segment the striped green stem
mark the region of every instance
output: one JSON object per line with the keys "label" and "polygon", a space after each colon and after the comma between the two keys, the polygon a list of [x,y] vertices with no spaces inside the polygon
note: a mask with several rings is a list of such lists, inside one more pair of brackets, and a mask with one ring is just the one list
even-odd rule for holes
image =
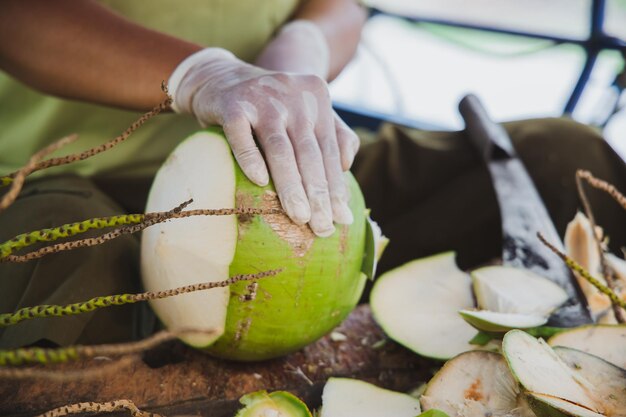
{"label": "striped green stem", "polygon": [[597,278],[593,276],[583,267],[570,257],[560,251],[554,246],[546,240],[542,234],[538,233],[537,235],[542,242],[558,256],[563,260],[570,269],[577,273],[610,299],[612,304],[620,307],[626,310],[626,300],[622,300],[615,292],[605,285]]}
{"label": "striped green stem", "polygon": [[194,284],[167,290],[152,292],[147,292],[136,294],[124,294],[96,297],[87,301],[63,305],[42,305],[31,307],[25,307],[13,313],[8,313],[0,314],[0,328],[14,325],[26,320],[37,318],[58,317],[83,314],[101,308],[117,305],[131,304],[136,302],[166,298],[181,294],[228,286],[240,281],[251,280],[256,280],[278,274],[282,270],[270,270],[254,274],[245,274],[232,276],[227,280]]}
{"label": "striped green stem", "polygon": [[80,356],[75,346],[55,349],[34,347],[11,350],[0,350],[0,365],[3,366],[11,365],[15,366],[30,363],[48,364],[55,363],[62,363],[74,360],[78,360]]}
{"label": "striped green stem", "polygon": [[93,311],[100,308],[116,305],[123,305],[137,302],[136,295],[132,294],[123,294],[119,295],[96,297],[84,302],[75,303],[66,305],[42,305],[31,307],[22,308],[14,313],[8,313],[0,314],[0,328],[17,324],[23,321],[36,318],[57,317],[82,314]]}
{"label": "striped green stem", "polygon": [[215,334],[215,330],[183,328],[170,331],[166,330],[158,332],[147,338],[138,341],[115,344],[95,345],[79,345],[56,348],[45,348],[33,347],[10,350],[0,350],[0,377],[9,377],[32,376],[38,374],[29,367],[22,372],[8,368],[3,369],[1,366],[16,366],[35,363],[44,364],[62,363],[72,360],[92,358],[98,356],[123,356],[142,352],[151,349],[164,342],[186,335],[201,334],[210,335]]}
{"label": "striped green stem", "polygon": [[0,260],[7,257],[16,251],[40,242],[49,242],[74,236],[91,230],[98,229],[135,224],[141,223],[145,218],[145,214],[125,214],[120,215],[90,219],[84,221],[67,224],[53,228],[48,228],[21,234],[1,244],[0,245]]}

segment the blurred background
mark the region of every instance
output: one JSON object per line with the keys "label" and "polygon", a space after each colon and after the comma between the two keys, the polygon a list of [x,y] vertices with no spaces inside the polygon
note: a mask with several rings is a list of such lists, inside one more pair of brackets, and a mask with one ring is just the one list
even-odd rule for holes
{"label": "blurred background", "polygon": [[464,94],[472,92],[479,96],[493,118],[498,121],[537,117],[569,115],[578,121],[597,126],[620,155],[626,160],[626,74],[624,57],[626,53],[626,0],[367,0],[366,4],[371,8],[371,16],[365,28],[362,43],[355,59],[341,76],[331,84],[331,93],[339,109],[357,109],[362,113],[385,117],[389,115],[401,122],[428,129],[461,129],[464,125],[457,111],[457,103]]}

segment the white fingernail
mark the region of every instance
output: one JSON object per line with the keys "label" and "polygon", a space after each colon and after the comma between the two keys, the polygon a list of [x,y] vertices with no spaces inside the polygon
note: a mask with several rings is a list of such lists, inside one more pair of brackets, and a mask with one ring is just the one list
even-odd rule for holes
{"label": "white fingernail", "polygon": [[300,199],[296,197],[297,198],[292,198],[287,201],[287,205],[286,210],[291,218],[295,223],[302,224],[309,222],[311,215],[310,208],[308,204]]}
{"label": "white fingernail", "polygon": [[335,227],[331,223],[330,225],[322,228],[315,227],[311,224],[311,228],[316,235],[320,237],[327,237],[332,235],[335,231]]}
{"label": "white fingernail", "polygon": [[263,166],[259,164],[254,164],[249,168],[250,176],[250,180],[256,184],[260,186],[266,186],[269,182],[269,176],[267,170],[263,164]]}
{"label": "white fingernail", "polygon": [[334,218],[336,223],[349,225],[353,223],[354,218],[352,212],[347,204],[342,202],[334,208]]}

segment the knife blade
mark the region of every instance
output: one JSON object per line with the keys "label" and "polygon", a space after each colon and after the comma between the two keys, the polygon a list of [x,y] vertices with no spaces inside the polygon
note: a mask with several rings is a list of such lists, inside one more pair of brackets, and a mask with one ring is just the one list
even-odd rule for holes
{"label": "knife blade", "polygon": [[563,244],[558,233],[532,180],[518,156],[506,131],[502,126],[492,121],[478,98],[471,94],[464,97],[459,104],[459,111],[465,122],[467,135],[489,170],[499,206],[502,222],[503,241],[502,258],[503,265],[525,268],[549,279],[563,288],[569,296],[569,300],[551,315],[547,325],[563,327],[572,327],[592,322],[586,299],[572,272],[560,259],[541,243],[537,236],[537,231],[541,233],[560,250],[564,251]]}

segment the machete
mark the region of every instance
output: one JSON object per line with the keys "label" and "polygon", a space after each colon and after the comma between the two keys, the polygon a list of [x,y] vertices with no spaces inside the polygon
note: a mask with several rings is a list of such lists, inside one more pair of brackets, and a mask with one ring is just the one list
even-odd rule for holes
{"label": "machete", "polygon": [[511,141],[505,129],[491,120],[486,111],[476,96],[468,95],[459,102],[459,110],[465,122],[467,135],[489,170],[499,206],[502,221],[503,243],[502,261],[504,265],[525,268],[549,279],[564,288],[569,296],[568,302],[551,315],[548,325],[563,327],[572,327],[592,322],[586,300],[574,276],[565,263],[541,243],[537,236],[537,232],[541,232],[547,240],[563,251],[563,244],[542,200],[522,162],[518,157]]}

